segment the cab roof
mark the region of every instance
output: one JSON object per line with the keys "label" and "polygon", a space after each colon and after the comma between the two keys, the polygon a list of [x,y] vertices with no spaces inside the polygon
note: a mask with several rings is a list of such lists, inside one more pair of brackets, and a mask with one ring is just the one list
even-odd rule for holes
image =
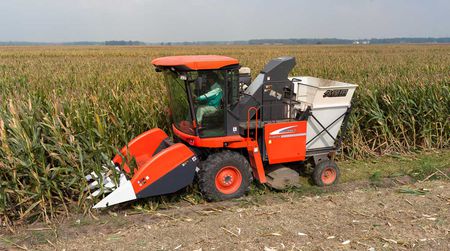
{"label": "cab roof", "polygon": [[152,60],[152,64],[156,66],[161,68],[168,67],[174,67],[180,70],[212,70],[224,68],[224,67],[237,65],[239,64],[238,60],[230,57],[217,55],[191,55],[187,56],[174,56],[162,57]]}

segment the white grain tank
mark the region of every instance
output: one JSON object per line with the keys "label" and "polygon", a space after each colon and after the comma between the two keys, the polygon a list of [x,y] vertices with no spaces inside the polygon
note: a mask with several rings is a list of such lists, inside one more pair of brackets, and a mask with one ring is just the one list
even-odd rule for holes
{"label": "white grain tank", "polygon": [[294,83],[294,92],[296,95],[296,101],[300,103],[295,106],[295,110],[301,112],[305,111],[309,106],[313,116],[309,116],[307,130],[307,151],[311,152],[322,149],[335,147],[335,140],[343,122],[346,114],[351,105],[351,100],[357,85],[353,84],[305,76],[288,78]]}

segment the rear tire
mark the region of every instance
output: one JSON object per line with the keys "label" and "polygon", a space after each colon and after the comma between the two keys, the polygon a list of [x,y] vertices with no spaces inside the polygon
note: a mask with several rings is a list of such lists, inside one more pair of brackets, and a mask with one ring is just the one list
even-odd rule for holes
{"label": "rear tire", "polygon": [[227,151],[223,151],[209,155],[207,159],[199,163],[198,177],[200,190],[207,200],[214,201],[221,201],[240,197],[249,191],[252,180],[252,176],[250,166],[246,158],[237,152]]}
{"label": "rear tire", "polygon": [[313,180],[316,185],[321,187],[334,185],[334,184],[338,183],[338,181],[340,177],[340,171],[337,165],[334,161],[330,160],[325,160],[320,162],[319,162],[314,169],[313,175],[312,176]]}

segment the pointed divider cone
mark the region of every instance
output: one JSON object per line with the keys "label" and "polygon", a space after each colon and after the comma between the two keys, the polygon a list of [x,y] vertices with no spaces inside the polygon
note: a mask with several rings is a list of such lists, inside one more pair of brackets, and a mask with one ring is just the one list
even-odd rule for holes
{"label": "pointed divider cone", "polygon": [[118,187],[111,193],[94,206],[95,209],[103,208],[117,204],[129,201],[134,200],[137,198],[131,183],[132,182],[128,180],[124,182],[122,184],[122,181],[119,187]]}

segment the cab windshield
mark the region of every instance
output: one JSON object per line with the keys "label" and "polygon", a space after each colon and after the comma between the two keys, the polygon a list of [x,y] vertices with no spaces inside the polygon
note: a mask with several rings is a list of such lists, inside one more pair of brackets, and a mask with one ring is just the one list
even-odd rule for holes
{"label": "cab windshield", "polygon": [[195,131],[192,123],[193,119],[192,119],[190,110],[189,105],[188,96],[185,85],[185,81],[181,79],[177,73],[170,71],[166,71],[165,74],[166,81],[169,92],[170,105],[172,118],[176,128],[183,132],[191,135],[195,135]]}
{"label": "cab windshield", "polygon": [[[165,73],[167,86],[169,91],[171,112],[174,125],[178,130],[191,135],[196,135],[197,131],[200,137],[217,137],[226,135],[225,118],[225,87],[227,82],[232,83],[233,77],[237,71],[223,70],[191,71],[180,73],[167,70]],[[238,97],[235,94],[227,99],[233,100]],[[192,113],[191,112],[189,97],[191,97]],[[195,128],[192,121],[196,121],[196,128]],[[233,94],[229,91],[228,95]]]}
{"label": "cab windshield", "polygon": [[198,132],[200,137],[214,137],[226,135],[225,127],[224,98],[224,94],[227,70],[210,70],[208,71],[195,71],[189,72],[189,86],[193,101],[194,113],[198,127]]}

